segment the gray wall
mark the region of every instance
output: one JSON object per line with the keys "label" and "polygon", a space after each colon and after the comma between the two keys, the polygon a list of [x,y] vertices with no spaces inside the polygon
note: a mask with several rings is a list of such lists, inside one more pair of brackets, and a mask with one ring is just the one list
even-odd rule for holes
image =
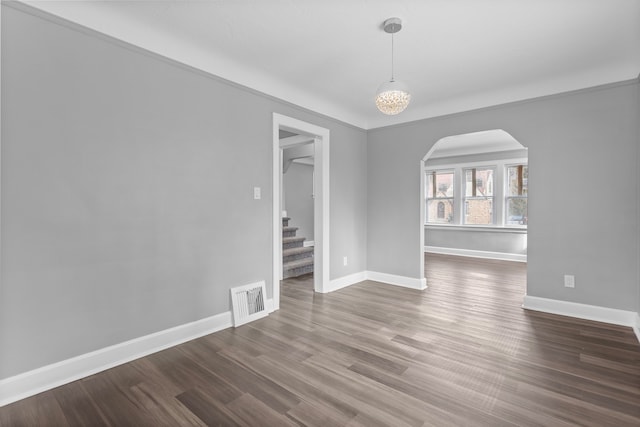
{"label": "gray wall", "polygon": [[[263,279],[271,290],[272,265],[271,198],[272,112],[276,112],[331,129],[331,254],[356,254],[346,268],[337,255],[330,260],[332,279],[366,269],[366,221],[353,222],[353,217],[366,218],[366,132],[226,83],[205,74],[36,12],[24,13],[29,7],[2,4],[2,271],[0,295],[0,379],[84,353],[230,310],[228,288]],[[253,200],[253,186],[262,187],[262,200]]]}
{"label": "gray wall", "polygon": [[[421,224],[419,205],[422,199],[419,189],[421,160],[436,141],[446,136],[499,128],[508,132],[529,149],[529,172],[528,295],[633,311],[638,311],[638,235],[637,187],[638,179],[638,82],[634,81],[415,122],[403,125],[368,131],[368,269],[415,278],[420,277],[419,265]],[[563,288],[563,274],[575,274],[576,289]]]}
{"label": "gray wall", "polygon": [[283,181],[285,196],[285,207],[287,214],[291,219],[289,225],[298,227],[297,234],[298,237],[305,237],[311,242],[314,238],[314,220],[313,216],[314,212],[313,185],[313,166],[304,164],[292,163],[283,177]]}
{"label": "gray wall", "polygon": [[469,229],[438,227],[431,227],[427,226],[424,231],[425,235],[424,246],[432,246],[444,248],[494,252],[510,254],[527,255],[527,236],[526,231],[508,231],[485,229]]}

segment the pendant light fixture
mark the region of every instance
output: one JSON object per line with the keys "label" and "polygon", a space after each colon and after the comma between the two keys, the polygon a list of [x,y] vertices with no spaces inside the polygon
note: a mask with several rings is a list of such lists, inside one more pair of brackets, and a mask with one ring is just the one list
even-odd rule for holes
{"label": "pendant light fixture", "polygon": [[389,115],[395,115],[400,113],[406,109],[411,99],[411,96],[406,86],[401,82],[394,80],[394,40],[393,35],[401,30],[402,26],[402,22],[400,18],[389,18],[383,22],[384,31],[391,34],[391,80],[387,82],[382,83],[378,89],[375,100],[377,108],[383,113]]}

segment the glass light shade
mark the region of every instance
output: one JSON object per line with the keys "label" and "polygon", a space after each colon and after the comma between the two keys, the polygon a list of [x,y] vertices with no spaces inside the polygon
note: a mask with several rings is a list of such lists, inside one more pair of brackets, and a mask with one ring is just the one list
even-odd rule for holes
{"label": "glass light shade", "polygon": [[400,113],[406,109],[410,102],[411,96],[406,87],[403,83],[397,81],[391,80],[380,85],[378,89],[375,101],[377,108],[383,113],[389,115],[395,115]]}

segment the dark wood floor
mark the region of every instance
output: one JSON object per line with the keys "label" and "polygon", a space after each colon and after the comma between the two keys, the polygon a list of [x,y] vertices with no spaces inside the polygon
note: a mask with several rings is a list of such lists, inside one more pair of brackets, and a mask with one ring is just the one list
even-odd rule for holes
{"label": "dark wood floor", "polygon": [[429,288],[423,292],[367,281],[327,295],[313,294],[311,277],[283,281],[280,312],[237,329],[228,329],[152,355],[16,403],[0,409],[0,426],[121,426],[234,425],[261,426],[301,425],[320,426],[506,426],[640,426],[640,347],[631,329],[522,310],[526,264],[429,255],[426,263]]}

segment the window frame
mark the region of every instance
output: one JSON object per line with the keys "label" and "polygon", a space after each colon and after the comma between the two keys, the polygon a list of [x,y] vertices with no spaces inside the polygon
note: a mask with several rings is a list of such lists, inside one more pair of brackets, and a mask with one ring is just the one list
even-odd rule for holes
{"label": "window frame", "polygon": [[[496,205],[495,201],[496,195],[496,167],[492,165],[480,166],[462,167],[462,182],[464,190],[462,193],[462,199],[463,211],[461,211],[461,225],[470,226],[492,226],[496,225]],[[467,213],[469,204],[469,200],[491,200],[491,222],[483,224],[467,223]],[[490,171],[492,172],[492,183],[491,196],[479,196],[475,194],[467,197],[467,171],[472,171],[472,192],[476,192],[478,179],[476,175],[477,174],[477,170]]]}
{"label": "window frame", "polygon": [[[455,170],[450,168],[432,168],[427,172],[425,169],[425,214],[424,223],[428,225],[447,225],[453,223],[455,220],[457,207],[455,203],[455,197],[457,192],[455,178],[456,180]],[[436,177],[438,173],[445,174],[452,174],[453,176],[452,191],[453,193],[451,197],[429,197],[429,177],[435,173]],[[429,222],[429,201],[448,202],[453,206],[452,221],[451,223],[447,222]],[[433,194],[437,196],[437,191]]]}
{"label": "window frame", "polygon": [[[528,224],[507,224],[507,190],[508,183],[507,168],[511,166],[524,165],[528,167],[528,158],[515,157],[497,160],[449,163],[438,164],[424,167],[425,190],[423,202],[425,207],[425,214],[423,220],[425,227],[444,228],[500,230],[516,232],[526,232]],[[493,224],[465,224],[465,180],[464,171],[473,168],[480,169],[493,168],[493,203],[492,210]],[[454,175],[453,203],[454,207],[453,221],[449,223],[428,222],[428,197],[429,174],[434,171],[453,171]],[[526,197],[528,203],[528,193]]]}
{"label": "window frame", "polygon": [[[508,209],[509,201],[516,199],[522,200],[526,200],[527,206],[527,213],[528,211],[528,162],[524,162],[510,163],[505,163],[504,168],[504,190],[503,207],[504,213],[503,217],[504,219],[504,223],[506,227],[520,228],[527,228],[528,219],[528,215],[524,215],[524,223],[516,224],[508,224],[508,218],[509,214]],[[513,196],[509,194],[509,180],[508,169],[512,167],[516,167],[518,166],[523,166],[527,168],[527,183],[526,187],[527,191],[525,195],[517,195]]]}

